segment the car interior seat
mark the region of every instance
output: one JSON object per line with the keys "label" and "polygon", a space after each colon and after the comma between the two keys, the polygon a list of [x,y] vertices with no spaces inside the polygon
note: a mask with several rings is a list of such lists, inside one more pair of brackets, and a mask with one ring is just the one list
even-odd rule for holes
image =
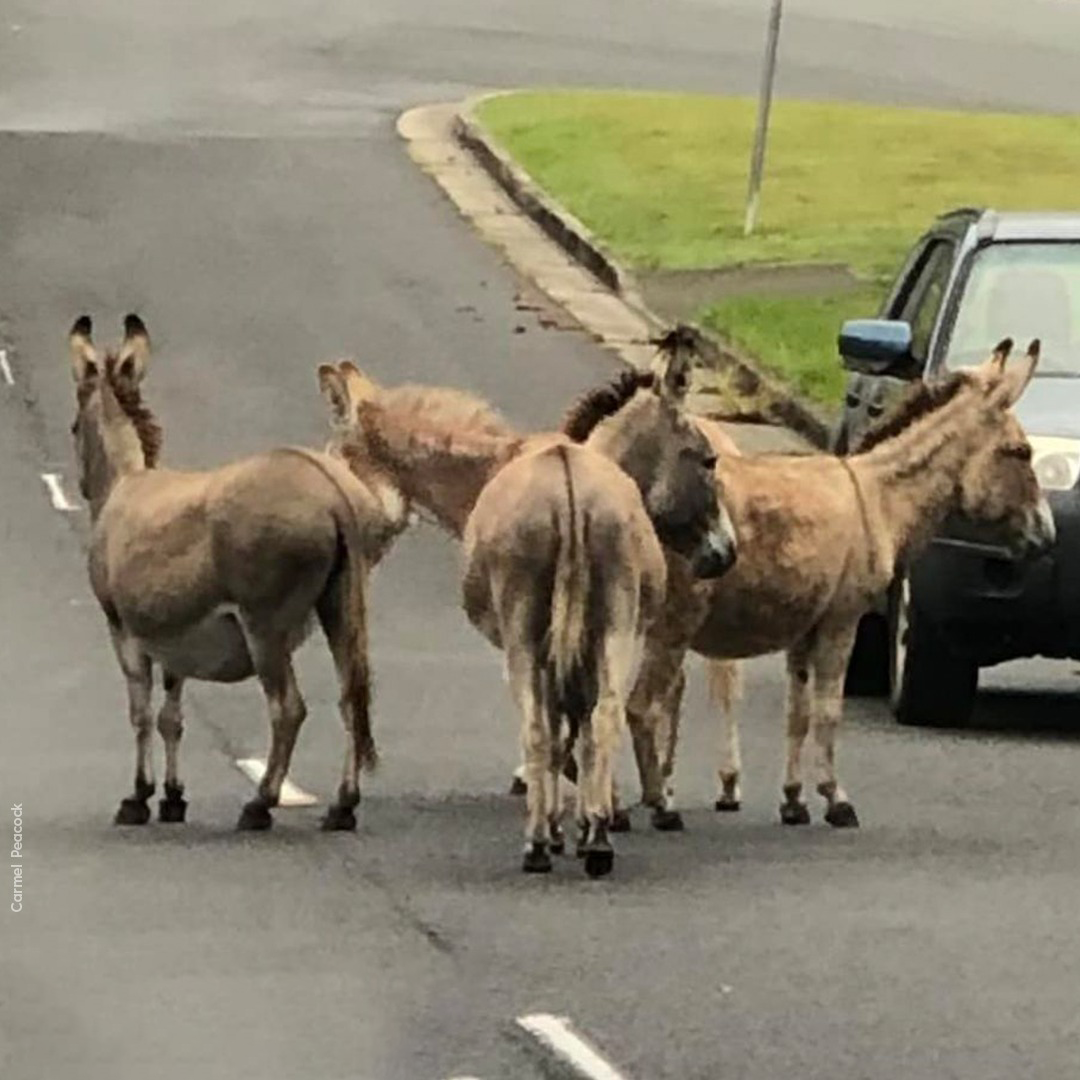
{"label": "car interior seat", "polygon": [[1013,337],[1018,347],[1026,348],[1030,339],[1039,338],[1042,345],[1041,367],[1046,371],[1067,371],[1080,374],[1080,350],[1073,334],[1072,306],[1067,282],[1063,273],[1043,268],[1017,268],[1009,270],[999,276],[990,293],[987,312],[987,339],[991,345],[1006,337]]}

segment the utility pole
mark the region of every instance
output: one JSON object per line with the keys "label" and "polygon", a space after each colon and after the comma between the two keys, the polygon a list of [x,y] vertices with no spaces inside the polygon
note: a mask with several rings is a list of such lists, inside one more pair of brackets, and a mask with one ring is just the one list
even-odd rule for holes
{"label": "utility pole", "polygon": [[774,79],[783,0],[772,0],[758,105],[757,122],[752,157],[744,230],[744,236],[750,236],[755,227],[758,211],[768,125]]}

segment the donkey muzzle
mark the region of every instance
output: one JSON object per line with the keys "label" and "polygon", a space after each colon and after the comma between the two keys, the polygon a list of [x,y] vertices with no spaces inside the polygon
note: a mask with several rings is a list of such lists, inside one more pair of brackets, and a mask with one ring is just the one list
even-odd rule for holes
{"label": "donkey muzzle", "polygon": [[700,547],[692,562],[692,570],[696,578],[718,578],[728,571],[735,564],[737,556],[737,546],[733,531],[722,522],[720,526],[706,534]]}

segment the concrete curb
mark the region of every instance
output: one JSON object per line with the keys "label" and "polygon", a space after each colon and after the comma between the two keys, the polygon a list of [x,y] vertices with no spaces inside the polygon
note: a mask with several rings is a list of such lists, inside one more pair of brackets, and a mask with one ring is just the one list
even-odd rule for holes
{"label": "concrete curb", "polygon": [[[455,113],[452,130],[456,140],[498,185],[514,204],[572,259],[625,302],[654,331],[665,324],[646,304],[632,275],[613,258],[583,224],[542,191],[525,170],[513,160],[477,118],[476,111],[481,103],[513,91],[499,91],[470,98]],[[820,410],[793,394],[786,386],[757,367],[754,363],[699,327],[694,327],[700,354],[715,369],[727,372],[732,390],[739,395],[762,402],[761,419],[786,426],[819,449],[829,448],[832,424]]]}

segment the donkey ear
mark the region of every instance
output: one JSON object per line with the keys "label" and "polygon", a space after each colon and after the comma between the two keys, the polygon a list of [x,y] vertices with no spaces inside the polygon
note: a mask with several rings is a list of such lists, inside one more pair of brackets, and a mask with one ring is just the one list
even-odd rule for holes
{"label": "donkey ear", "polygon": [[101,361],[92,342],[92,322],[89,316],[83,315],[77,319],[69,333],[69,344],[71,356],[73,377],[77,384],[89,383],[96,380],[102,371]]}
{"label": "donkey ear", "polygon": [[1041,343],[1036,339],[1030,343],[1025,357],[1009,367],[1003,376],[995,398],[1000,400],[1005,408],[1011,408],[1022,396],[1034,375],[1040,357]]}
{"label": "donkey ear", "polygon": [[149,363],[151,348],[149,334],[143,321],[137,314],[128,314],[124,320],[124,340],[120,350],[117,366],[118,373],[138,384],[142,381]]}
{"label": "donkey ear", "polygon": [[340,373],[332,364],[319,364],[317,371],[320,389],[329,409],[332,426],[339,429],[348,429],[354,421],[353,411],[350,407],[348,390]]}
{"label": "donkey ear", "polygon": [[1003,338],[994,348],[994,353],[990,357],[990,364],[997,369],[998,375],[1004,375],[1005,364],[1009,359],[1009,355],[1012,351],[1013,342],[1012,338]]}
{"label": "donkey ear", "polygon": [[692,330],[680,324],[675,327],[653,342],[659,349],[652,366],[654,376],[653,391],[662,399],[676,405],[682,405],[689,391],[692,368],[692,358],[697,348],[697,342]]}
{"label": "donkey ear", "polygon": [[1005,338],[996,345],[988,362],[988,366],[991,371],[998,375],[1004,374],[1006,363],[1014,345],[1013,339],[1009,338]]}
{"label": "donkey ear", "polygon": [[351,406],[353,410],[362,403],[374,401],[379,395],[380,389],[377,383],[358,368],[356,364],[349,360],[345,360],[338,363],[338,370],[345,384]]}

